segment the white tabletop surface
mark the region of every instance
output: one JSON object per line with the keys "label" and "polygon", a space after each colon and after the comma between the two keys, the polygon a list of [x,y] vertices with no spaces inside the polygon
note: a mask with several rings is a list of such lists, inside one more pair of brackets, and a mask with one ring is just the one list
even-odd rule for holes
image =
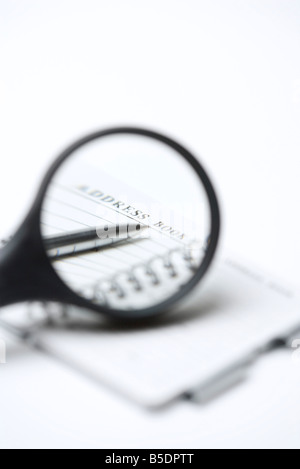
{"label": "white tabletop surface", "polygon": [[[10,233],[19,222],[32,200],[42,175],[58,152],[75,138],[97,128],[121,124],[135,124],[157,129],[177,137],[197,154],[213,176],[221,201],[223,213],[223,242],[232,250],[272,273],[300,286],[300,261],[298,209],[300,201],[299,177],[300,119],[300,3],[296,0],[247,0],[243,1],[155,0],[150,1],[59,0],[14,0],[0,6],[0,95],[1,153],[0,196],[1,235]],[[153,413],[140,409],[45,357],[7,339],[8,343],[8,358],[6,366],[0,366],[1,402],[0,447],[91,447],[122,448],[261,447],[300,447],[299,399],[300,363],[292,361],[292,350],[278,351],[262,360],[253,368],[249,380],[206,406],[183,402],[162,412]]]}

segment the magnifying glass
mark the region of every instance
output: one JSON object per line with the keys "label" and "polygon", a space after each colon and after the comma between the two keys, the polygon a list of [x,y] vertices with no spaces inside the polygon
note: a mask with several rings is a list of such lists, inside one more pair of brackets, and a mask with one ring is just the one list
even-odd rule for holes
{"label": "magnifying glass", "polygon": [[155,316],[169,310],[195,288],[209,268],[217,247],[220,229],[220,213],[215,191],[207,174],[199,162],[190,152],[170,138],[148,130],[137,128],[114,128],[94,133],[74,143],[61,154],[45,176],[34,204],[25,220],[15,234],[0,251],[0,306],[31,300],[56,302],[73,305],[118,318],[143,318]]}

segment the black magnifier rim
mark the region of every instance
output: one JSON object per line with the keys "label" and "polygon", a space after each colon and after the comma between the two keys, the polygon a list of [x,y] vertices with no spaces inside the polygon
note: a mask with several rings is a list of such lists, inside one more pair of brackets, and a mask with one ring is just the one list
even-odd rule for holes
{"label": "black magnifier rim", "polygon": [[[66,149],[56,160],[50,168],[43,181],[33,208],[33,212],[38,215],[37,219],[38,225],[39,235],[43,244],[44,251],[53,272],[65,288],[66,294],[66,303],[71,303],[77,306],[83,307],[96,312],[117,318],[126,318],[131,319],[148,318],[157,316],[172,309],[175,305],[192,291],[205,275],[214,257],[218,244],[220,233],[220,209],[215,191],[209,177],[200,162],[185,148],[171,138],[165,136],[157,132],[137,127],[117,127],[103,130],[92,133],[78,140]],[[85,145],[98,139],[121,134],[128,135],[135,135],[145,137],[156,140],[170,147],[183,157],[192,167],[199,178],[199,182],[205,189],[207,195],[210,208],[211,235],[209,244],[207,248],[205,256],[198,270],[189,282],[167,300],[164,301],[148,308],[133,310],[120,310],[97,305],[92,303],[75,293],[62,279],[56,271],[47,255],[44,245],[41,227],[41,215],[45,197],[52,180],[57,172],[66,160],[74,153]]]}

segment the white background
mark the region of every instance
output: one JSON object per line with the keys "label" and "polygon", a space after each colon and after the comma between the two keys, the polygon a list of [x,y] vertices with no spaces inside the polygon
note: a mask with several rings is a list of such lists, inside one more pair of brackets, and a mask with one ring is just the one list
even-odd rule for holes
{"label": "white background", "polygon": [[[1,157],[0,190],[1,233],[8,234],[19,222],[33,198],[42,175],[58,152],[77,137],[98,128],[121,124],[132,124],[158,129],[180,140],[199,156],[215,181],[223,210],[223,241],[229,248],[274,274],[300,285],[299,211],[300,195],[299,179],[300,117],[300,3],[296,0],[154,0],[148,1],[122,0],[40,0],[1,0],[0,5],[0,151]],[[7,410],[1,418],[1,446],[27,445],[144,446],[233,446],[299,446],[299,403],[293,387],[299,378],[299,368],[292,365],[288,353],[272,357],[255,390],[249,386],[201,411],[189,408],[173,410],[168,416],[137,416],[134,409],[125,409],[109,395],[102,396],[99,390],[79,391],[99,393],[99,416],[85,403],[85,413],[69,424],[72,405],[76,414],[79,402],[59,393],[60,386],[51,376],[52,365],[43,358],[31,357],[18,382],[23,378],[26,407],[16,402],[18,394],[14,389],[13,367],[6,366],[7,388],[3,390],[2,404]],[[51,403],[52,414],[46,411],[33,383],[39,379],[28,365],[44,359],[49,368],[48,387],[40,389]],[[106,422],[111,419],[110,432],[101,425],[101,408]],[[128,432],[123,423],[118,431],[118,424],[121,415],[127,418]],[[120,414],[109,412],[116,404]],[[81,429],[90,425],[90,433]],[[22,369],[15,365],[15,374]]]}

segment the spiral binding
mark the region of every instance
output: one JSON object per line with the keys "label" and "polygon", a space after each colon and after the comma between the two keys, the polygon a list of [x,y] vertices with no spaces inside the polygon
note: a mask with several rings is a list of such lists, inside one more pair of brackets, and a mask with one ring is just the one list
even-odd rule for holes
{"label": "spiral binding", "polygon": [[[146,289],[141,279],[141,274],[145,276],[149,281],[148,287],[154,288],[163,285],[164,281],[166,277],[172,280],[180,279],[181,275],[177,264],[173,258],[178,254],[182,260],[183,264],[187,270],[194,274],[199,267],[199,261],[193,256],[192,251],[193,247],[191,245],[185,249],[179,248],[169,251],[165,256],[156,256],[146,263],[136,265],[128,271],[125,270],[106,280],[96,284],[92,287],[89,296],[93,302],[107,306],[110,304],[110,299],[114,298],[121,301],[126,299],[131,293],[143,293]],[[159,262],[165,275],[160,275],[153,264]],[[205,253],[206,247],[198,249],[199,252]]]}
{"label": "spiral binding", "polygon": [[[83,291],[77,292],[95,303],[105,306],[109,306],[111,295],[120,300],[126,299],[130,293],[141,293],[146,290],[137,272],[141,268],[143,273],[149,279],[150,284],[153,288],[161,286],[164,281],[156,270],[153,264],[159,261],[167,277],[175,280],[180,278],[180,274],[177,266],[174,261],[174,257],[179,254],[188,270],[195,273],[199,266],[199,261],[192,255],[193,243],[183,249],[179,248],[169,251],[165,256],[155,256],[146,263],[142,264],[137,264],[128,271],[123,271],[114,276],[109,279],[88,287]],[[200,252],[205,253],[209,244],[209,236],[204,246],[200,250],[196,242],[196,249]],[[6,246],[12,237],[0,240],[0,249]],[[44,304],[44,311],[47,311],[46,319],[50,320],[53,315],[49,313],[49,305]],[[120,280],[121,276],[125,277],[126,288]],[[63,314],[66,314],[65,309]]]}

